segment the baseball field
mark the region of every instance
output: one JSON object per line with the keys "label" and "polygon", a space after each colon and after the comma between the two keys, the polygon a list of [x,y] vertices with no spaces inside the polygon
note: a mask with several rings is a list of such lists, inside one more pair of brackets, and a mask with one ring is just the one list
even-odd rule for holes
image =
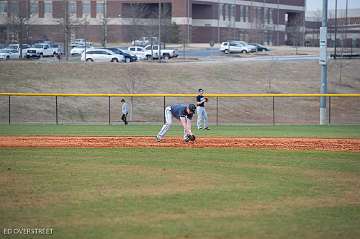
{"label": "baseball field", "polygon": [[[195,131],[198,140],[193,144],[184,144],[180,137],[182,131],[180,127],[173,127],[165,141],[155,142],[153,137],[159,129],[160,125],[107,126],[103,125],[46,125],[28,124],[24,125],[0,125],[0,226],[4,234],[23,228],[27,229],[42,228],[51,229],[51,238],[272,238],[360,238],[360,125],[335,126],[229,126],[213,127],[211,131]],[[4,235],[10,238],[29,238],[29,235]],[[221,144],[225,139],[231,144]]]}

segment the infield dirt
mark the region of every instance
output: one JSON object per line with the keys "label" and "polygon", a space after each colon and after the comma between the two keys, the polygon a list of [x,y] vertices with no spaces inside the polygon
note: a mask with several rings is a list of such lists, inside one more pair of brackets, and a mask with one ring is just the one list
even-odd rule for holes
{"label": "infield dirt", "polygon": [[300,150],[313,150],[336,151],[343,151],[360,152],[360,139],[327,139],[305,138],[258,138],[216,137],[202,137],[197,139],[195,143],[184,143],[180,137],[170,137],[165,139],[160,142],[156,142],[153,137],[85,137],[39,136],[2,136],[0,139],[0,147],[65,147],[88,148],[97,148],[142,147],[158,147],[211,148],[248,148],[271,149]]}

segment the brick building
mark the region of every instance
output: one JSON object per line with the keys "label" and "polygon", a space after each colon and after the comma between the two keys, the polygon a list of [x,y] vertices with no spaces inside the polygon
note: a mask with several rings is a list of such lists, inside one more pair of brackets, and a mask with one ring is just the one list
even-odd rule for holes
{"label": "brick building", "polygon": [[[360,48],[360,9],[350,9],[347,11],[343,9],[339,9],[337,13],[337,19],[335,19],[335,10],[329,10],[328,23],[328,43],[329,47],[335,47],[335,30],[336,32],[336,41],[337,47],[354,48]],[[319,42],[321,22],[322,16],[320,11],[313,12],[308,12],[306,15],[306,33],[305,37],[306,45],[311,46],[319,46]]]}
{"label": "brick building", "polygon": [[[159,2],[161,2],[161,21],[162,35],[167,41],[190,42],[207,42],[212,41],[219,42],[229,39],[238,39],[248,41],[255,41],[271,45],[294,44],[297,40],[302,46],[304,39],[304,22],[305,0],[0,0],[0,31],[1,41],[16,41],[22,35],[26,41],[31,41],[47,39],[62,42],[67,33],[71,38],[85,38],[95,42],[124,42],[144,36],[157,35],[158,29]],[[20,34],[18,29],[22,29]]]}

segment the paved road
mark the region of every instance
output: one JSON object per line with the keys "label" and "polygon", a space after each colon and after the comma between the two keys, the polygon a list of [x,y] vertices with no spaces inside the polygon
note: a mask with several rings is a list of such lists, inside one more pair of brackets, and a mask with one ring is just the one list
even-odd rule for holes
{"label": "paved road", "polygon": [[206,49],[192,50],[188,50],[185,52],[179,49],[178,50],[179,57],[191,57],[198,58],[202,60],[214,60],[219,61],[217,60],[242,61],[316,61],[320,58],[315,55],[300,55],[278,56],[257,56],[242,54],[232,54],[226,55],[218,50],[217,48],[208,48]]}
{"label": "paved road", "polygon": [[[206,63],[211,62],[235,62],[233,61],[239,62],[260,61],[264,62],[271,61],[285,62],[292,61],[300,62],[309,61],[318,61],[319,56],[315,55],[299,55],[277,56],[268,56],[252,54],[225,54],[221,52],[216,48],[209,48],[205,49],[188,49],[184,52],[182,49],[177,49],[180,58],[197,58],[202,62]],[[57,59],[51,57],[46,57],[37,61],[43,62],[52,63],[58,63]],[[80,62],[80,56],[69,57],[69,62]]]}

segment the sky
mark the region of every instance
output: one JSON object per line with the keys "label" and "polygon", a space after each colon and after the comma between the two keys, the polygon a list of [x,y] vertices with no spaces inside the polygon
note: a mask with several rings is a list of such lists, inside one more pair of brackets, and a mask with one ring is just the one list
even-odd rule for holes
{"label": "sky", "polygon": [[[339,9],[345,9],[346,7],[346,1],[348,1],[348,7],[349,9],[360,8],[360,0],[337,0],[338,8]],[[322,9],[323,0],[306,0],[307,7],[307,11],[313,11],[318,9]],[[335,7],[335,0],[328,0],[329,9],[334,9]]]}

